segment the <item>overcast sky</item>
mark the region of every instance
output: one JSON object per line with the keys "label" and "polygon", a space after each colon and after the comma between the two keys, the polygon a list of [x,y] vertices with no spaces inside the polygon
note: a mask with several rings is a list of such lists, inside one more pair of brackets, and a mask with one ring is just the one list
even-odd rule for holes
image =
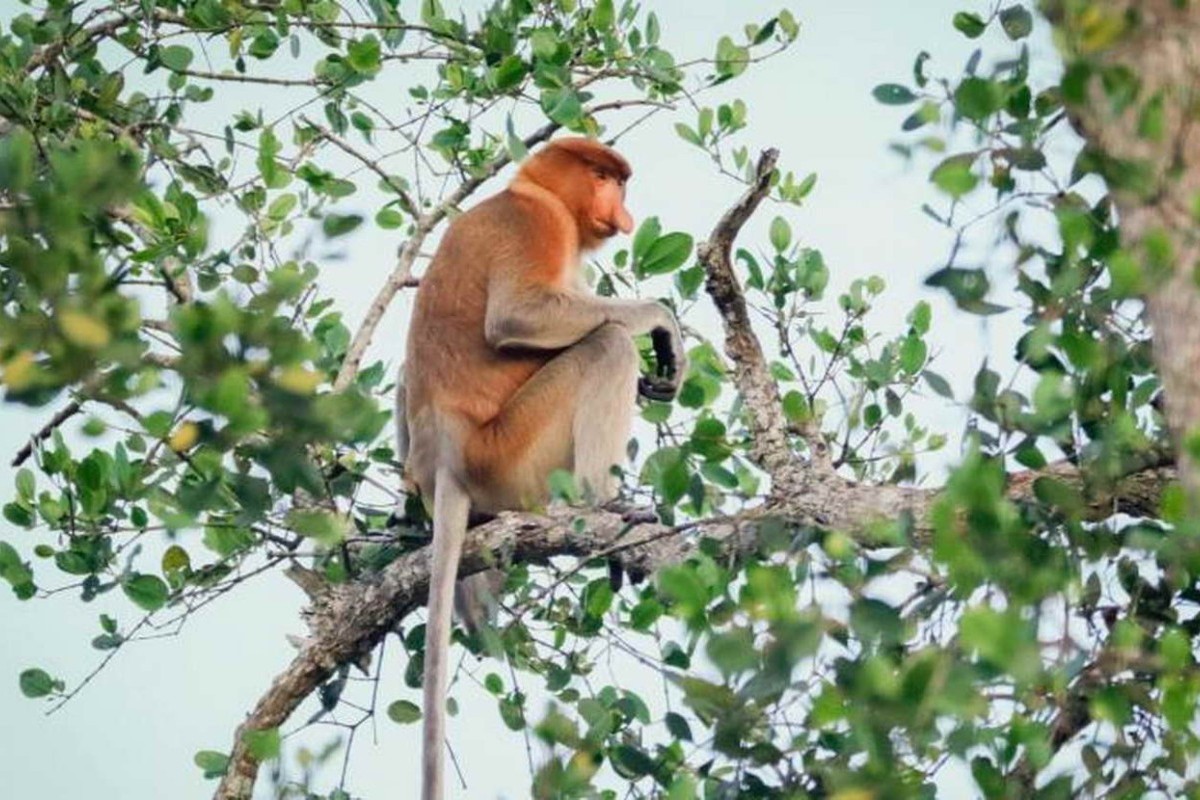
{"label": "overcast sky", "polygon": [[[794,49],[733,82],[723,96],[743,98],[750,109],[749,128],[741,138],[754,151],[767,144],[781,149],[783,165],[801,175],[818,172],[818,187],[802,209],[767,207],[746,231],[750,243],[776,213],[785,214],[804,243],[822,250],[836,289],[871,273],[887,277],[889,298],[877,324],[895,334],[916,299],[929,299],[935,308],[933,340],[941,350],[937,370],[961,388],[985,356],[1006,363],[1018,321],[1013,314],[988,322],[954,313],[941,296],[922,288],[922,280],[946,259],[950,235],[919,211],[923,202],[939,202],[926,180],[930,161],[907,165],[887,149],[905,112],[876,104],[869,92],[879,82],[910,80],[913,57],[923,49],[933,54],[932,70],[957,75],[972,46],[949,26],[954,11],[989,6],[967,0],[906,2],[892,0],[829,0],[791,6],[803,28]],[[17,673],[36,664],[74,684],[94,667],[99,654],[89,646],[101,611],[132,621],[133,609],[122,597],[81,605],[74,594],[19,604],[5,588],[0,594],[0,793],[7,797],[72,798],[202,798],[212,793],[191,761],[197,749],[228,750],[234,726],[292,655],[283,635],[305,631],[297,613],[305,601],[299,591],[277,574],[251,583],[194,617],[180,636],[124,648],[106,671],[62,711],[47,719],[41,703],[24,699],[17,690]],[[666,228],[704,235],[740,189],[711,171],[703,154],[675,137],[674,121],[695,122],[691,112],[677,118],[664,115],[621,142],[636,171],[628,202],[636,216],[658,215]],[[529,779],[524,741],[501,726],[492,701],[478,687],[459,692],[463,713],[451,722],[451,742],[470,787],[456,797],[526,797]],[[708,55],[718,36],[764,20],[782,6],[772,1],[660,0],[643,4],[661,17],[664,43],[681,57]],[[383,722],[375,745],[368,729],[353,750],[349,790],[367,798],[415,797],[418,729]],[[329,262],[328,286],[353,326],[391,266],[398,235],[365,228],[340,260]],[[0,487],[12,487],[11,454],[55,409],[32,413],[5,406],[0,431]],[[401,353],[408,297],[400,297],[371,353],[394,364]],[[963,423],[963,412],[932,401],[917,401],[922,419],[955,438]],[[388,659],[379,700],[420,699],[401,682],[402,661],[393,653]],[[1036,63],[1054,64],[1041,23],[1033,41]],[[34,537],[0,526],[0,536],[28,554]],[[22,8],[13,0],[0,0],[0,18],[6,23]],[[326,728],[304,735],[316,747],[335,734]],[[61,578],[43,570],[42,583],[52,586]],[[239,95],[238,108],[254,90]]]}

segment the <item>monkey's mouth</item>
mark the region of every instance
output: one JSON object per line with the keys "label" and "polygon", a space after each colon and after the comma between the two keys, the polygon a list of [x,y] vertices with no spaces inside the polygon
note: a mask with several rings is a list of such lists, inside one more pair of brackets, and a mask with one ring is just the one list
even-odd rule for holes
{"label": "monkey's mouth", "polygon": [[619,229],[615,223],[605,220],[595,220],[594,225],[596,235],[602,238],[609,238],[616,235]]}

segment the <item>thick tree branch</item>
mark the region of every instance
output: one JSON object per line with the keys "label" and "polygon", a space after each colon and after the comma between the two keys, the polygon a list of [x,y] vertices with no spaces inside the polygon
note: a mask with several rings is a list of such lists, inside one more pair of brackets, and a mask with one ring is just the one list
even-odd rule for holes
{"label": "thick tree branch", "polygon": [[[795,528],[832,527],[849,532],[870,546],[873,524],[906,514],[916,521],[913,544],[927,543],[930,530],[925,520],[932,505],[939,498],[939,490],[822,482],[808,494],[792,496],[740,514],[673,527],[654,524],[628,525],[620,515],[608,511],[558,508],[544,515],[509,513],[474,529],[464,551],[460,577],[492,567],[497,552],[519,563],[543,563],[556,556],[603,557],[616,561],[631,577],[640,578],[687,559],[703,539],[735,562],[756,547],[758,525],[767,518]],[[292,663],[278,676],[237,731],[229,768],[214,796],[219,800],[245,800],[250,798],[259,764],[242,742],[245,731],[274,728],[284,723],[303,701],[345,663],[361,663],[406,616],[425,603],[429,580],[429,560],[424,549],[401,556],[375,577],[319,589],[309,586],[314,602],[307,618],[311,631]],[[1133,512],[1155,507],[1161,492],[1174,478],[1173,470],[1155,466],[1133,474],[1102,493],[1089,497],[1078,469],[1064,462],[1014,479],[1010,493],[1014,500],[1031,499],[1034,479],[1048,474],[1073,486],[1088,497],[1087,517],[1102,520],[1118,510]]]}
{"label": "thick tree branch", "polygon": [[[1195,280],[1195,266],[1200,260],[1200,243],[1193,211],[1200,189],[1200,127],[1196,119],[1196,105],[1200,97],[1200,5],[1166,0],[1098,0],[1083,7],[1056,0],[1043,0],[1043,9],[1059,31],[1068,58],[1087,63],[1093,77],[1082,100],[1070,108],[1074,124],[1091,148],[1116,164],[1109,187],[1119,215],[1123,246],[1141,258],[1147,287],[1145,297],[1154,340],[1153,354],[1165,391],[1165,412],[1180,459],[1180,471],[1194,514],[1200,514],[1200,470],[1188,442],[1200,433],[1200,287]],[[1129,102],[1113,102],[1099,77],[1122,69],[1135,78],[1136,94]],[[1113,20],[1118,34],[1100,41],[1088,32],[1095,19]]]}
{"label": "thick tree branch", "polygon": [[[777,386],[771,375],[759,340],[753,330],[744,296],[732,264],[732,246],[740,230],[769,192],[775,173],[778,151],[770,148],[761,154],[753,183],[737,203],[721,217],[707,240],[697,248],[698,259],[706,271],[706,289],[720,313],[725,333],[725,349],[734,366],[734,381],[743,398],[751,441],[750,458],[771,476],[775,494],[789,494],[801,489],[806,483],[808,469],[797,461],[790,441]],[[827,447],[819,432],[805,430],[805,436],[812,454],[812,468],[828,476],[833,474]]]}

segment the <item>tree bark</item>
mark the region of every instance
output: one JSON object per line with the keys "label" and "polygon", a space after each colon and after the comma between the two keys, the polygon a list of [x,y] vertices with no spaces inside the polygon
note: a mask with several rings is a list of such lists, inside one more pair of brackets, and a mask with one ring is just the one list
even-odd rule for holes
{"label": "tree bark", "polygon": [[[1200,128],[1197,124],[1200,99],[1200,4],[1160,0],[1093,0],[1087,3],[1047,0],[1042,7],[1059,32],[1068,65],[1092,71],[1087,91],[1069,106],[1074,124],[1089,145],[1114,163],[1128,180],[1110,181],[1112,198],[1118,212],[1123,247],[1141,257],[1146,285],[1144,297],[1153,336],[1153,354],[1163,384],[1166,416],[1179,458],[1180,475],[1194,514],[1200,514],[1200,472],[1197,461],[1200,427],[1200,292],[1197,269],[1200,259],[1197,219],[1200,197]],[[1139,87],[1133,102],[1122,102],[1106,95],[1101,76],[1118,74],[1127,69]]]}

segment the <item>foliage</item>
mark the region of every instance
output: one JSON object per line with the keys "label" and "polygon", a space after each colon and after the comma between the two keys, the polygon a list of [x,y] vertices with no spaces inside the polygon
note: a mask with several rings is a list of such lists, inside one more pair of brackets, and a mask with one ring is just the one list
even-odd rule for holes
{"label": "foliage", "polygon": [[[771,187],[779,209],[765,242],[735,252],[747,299],[774,337],[771,367],[798,452],[809,446],[802,430],[821,430],[843,476],[883,484],[917,482],[920,455],[943,448],[952,432],[931,430],[906,407],[914,393],[931,391],[970,409],[973,430],[920,539],[910,518],[878,525],[869,535],[762,520],[753,554],[732,563],[703,542],[696,556],[635,586],[615,587],[603,564],[508,567],[504,618],[495,640],[459,642],[514,666],[483,681],[505,725],[534,734],[555,753],[531,778],[533,797],[617,797],[620,784],[657,798],[930,797],[947,761],[967,763],[978,791],[988,798],[1195,793],[1197,674],[1193,656],[1196,549],[1170,527],[1183,520],[1170,492],[1157,519],[1088,518],[1089,497],[1160,454],[1163,434],[1147,337],[1134,300],[1155,260],[1123,250],[1104,187],[1138,179],[1085,148],[1061,171],[1065,97],[1098,78],[1110,102],[1138,102],[1128,75],[1086,75],[1073,63],[1059,82],[1031,74],[1028,41],[1044,27],[1023,4],[948,20],[963,36],[987,42],[955,77],[931,77],[922,52],[909,78],[875,88],[877,101],[904,109],[902,155],[937,158],[929,179],[945,201],[925,211],[960,237],[994,219],[1027,328],[1015,347],[1021,371],[1006,378],[985,363],[966,392],[932,370],[930,305],[918,302],[900,333],[881,335],[870,324],[887,286],[870,277],[829,299],[830,266],[794,234],[787,214],[816,188],[816,178],[780,171]],[[419,520],[389,527],[396,462],[387,431],[390,374],[382,362],[359,366],[378,317],[349,321],[321,289],[339,241],[377,227],[403,243],[390,293],[404,286],[424,240],[499,169],[560,129],[611,136],[659,119],[736,183],[753,177],[742,101],[704,106],[705,94],[793,42],[799,25],[788,11],[714,43],[710,57],[684,61],[662,47],[658,15],[614,0],[509,0],[470,12],[373,0],[353,10],[326,0],[250,3],[183,0],[75,4],[52,0],[13,17],[0,41],[0,362],[6,402],[62,408],[39,434],[3,511],[12,543],[36,541],[31,558],[0,540],[0,575],[24,601],[69,587],[85,602],[117,588],[130,602],[125,620],[102,616],[93,647],[108,653],[186,619],[257,575],[300,559],[330,584],[364,580],[427,539]],[[672,523],[757,508],[770,489],[750,458],[746,416],[719,345],[696,334],[679,402],[642,408],[658,435],[626,482]],[[653,216],[595,277],[600,293],[663,292],[685,313],[703,294],[690,233],[665,231]],[[989,270],[964,264],[958,246],[927,282],[948,292],[964,315],[1001,314]],[[602,681],[596,665],[615,646],[665,677],[662,700]],[[1062,457],[1083,470],[1087,494],[1054,476],[1040,477],[1030,498],[1014,500],[1009,468],[1039,469]],[[64,702],[76,688],[34,666],[18,676],[26,696]],[[401,634],[409,689],[420,685],[424,628],[408,620]],[[421,717],[405,688],[384,686],[386,717],[407,726]],[[345,704],[348,664],[320,689],[321,717]],[[228,755],[207,748],[196,753],[197,781],[225,773]],[[256,731],[247,745],[260,760],[280,757],[280,731]],[[62,423],[84,413],[83,439],[64,437]],[[530,690],[552,695],[552,710],[534,714]],[[343,775],[330,797],[348,797],[354,777]]]}

